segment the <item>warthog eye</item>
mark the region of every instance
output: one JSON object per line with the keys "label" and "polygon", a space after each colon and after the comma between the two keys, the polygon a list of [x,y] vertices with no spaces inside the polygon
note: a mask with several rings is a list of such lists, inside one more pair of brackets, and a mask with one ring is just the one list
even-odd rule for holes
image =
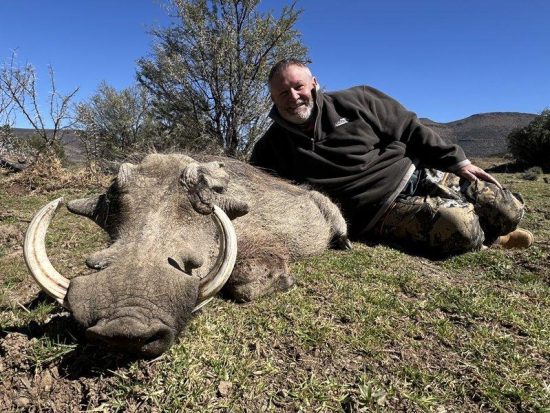
{"label": "warthog eye", "polygon": [[221,194],[225,192],[226,190],[226,188],[224,186],[220,185],[214,185],[210,188],[215,192]]}

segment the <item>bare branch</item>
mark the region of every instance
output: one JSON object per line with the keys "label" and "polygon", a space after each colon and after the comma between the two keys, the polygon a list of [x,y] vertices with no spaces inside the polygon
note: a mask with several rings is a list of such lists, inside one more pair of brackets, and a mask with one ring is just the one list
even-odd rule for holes
{"label": "bare branch", "polygon": [[71,112],[71,102],[79,88],[66,95],[59,94],[56,88],[53,69],[49,67],[51,93],[49,99],[49,110],[47,118],[52,124],[51,131],[45,120],[45,116],[40,107],[40,97],[38,97],[36,72],[33,66],[29,64],[18,66],[15,51],[11,57],[2,67],[0,73],[0,96],[4,96],[2,102],[9,102],[9,115],[14,119],[18,114],[25,118],[42,142],[42,150],[49,150],[59,143],[61,138],[59,132],[69,127],[73,124]]}

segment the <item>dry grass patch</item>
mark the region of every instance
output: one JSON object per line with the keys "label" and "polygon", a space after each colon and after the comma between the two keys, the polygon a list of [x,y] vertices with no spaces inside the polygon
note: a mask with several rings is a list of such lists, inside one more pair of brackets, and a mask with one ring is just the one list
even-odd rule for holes
{"label": "dry grass patch", "polygon": [[91,163],[85,167],[81,167],[69,169],[63,167],[61,162],[56,156],[50,156],[44,155],[39,157],[33,165],[18,174],[13,174],[10,179],[6,182],[6,187],[11,189],[12,192],[34,191],[40,193],[45,193],[66,188],[77,189],[104,188],[108,185],[111,178],[102,172],[98,165]]}

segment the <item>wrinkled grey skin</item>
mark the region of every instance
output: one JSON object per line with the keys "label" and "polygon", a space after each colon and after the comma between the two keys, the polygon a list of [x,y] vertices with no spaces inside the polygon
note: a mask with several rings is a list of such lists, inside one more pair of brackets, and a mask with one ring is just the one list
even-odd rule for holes
{"label": "wrinkled grey skin", "polygon": [[112,243],[109,248],[95,253],[85,261],[89,267],[99,269],[97,273],[72,279],[65,301],[75,318],[85,329],[89,340],[102,342],[125,351],[149,357],[157,356],[169,348],[188,320],[197,301],[199,279],[207,274],[218,254],[218,232],[210,216],[213,204],[218,205],[233,220],[238,240],[238,257],[234,270],[225,287],[226,292],[238,301],[248,301],[290,287],[294,281],[288,270],[289,260],[320,253],[331,244],[342,247],[347,246],[346,225],[337,207],[319,193],[291,185],[236,160],[207,158],[199,162],[187,156],[176,154],[167,155],[151,154],[138,165],[124,164],[110,188],[98,198],[71,201],[67,207],[73,212],[91,218],[110,235]]}

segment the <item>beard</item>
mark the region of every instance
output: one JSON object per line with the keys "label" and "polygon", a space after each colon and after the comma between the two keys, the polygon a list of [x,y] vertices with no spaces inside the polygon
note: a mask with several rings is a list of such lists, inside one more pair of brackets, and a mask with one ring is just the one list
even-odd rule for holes
{"label": "beard", "polygon": [[314,105],[314,101],[311,97],[306,103],[298,106],[294,109],[279,111],[281,116],[287,121],[293,124],[303,124],[309,121],[313,114]]}

